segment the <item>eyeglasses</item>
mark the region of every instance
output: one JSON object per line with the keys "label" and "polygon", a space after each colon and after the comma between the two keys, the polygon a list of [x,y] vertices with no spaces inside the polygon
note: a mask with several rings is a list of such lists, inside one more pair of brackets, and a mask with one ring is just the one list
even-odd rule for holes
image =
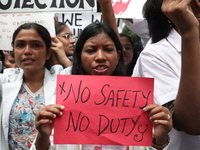
{"label": "eyeglasses", "polygon": [[61,36],[62,37],[63,37],[69,40],[70,41],[75,40],[77,38],[72,34],[67,33]]}

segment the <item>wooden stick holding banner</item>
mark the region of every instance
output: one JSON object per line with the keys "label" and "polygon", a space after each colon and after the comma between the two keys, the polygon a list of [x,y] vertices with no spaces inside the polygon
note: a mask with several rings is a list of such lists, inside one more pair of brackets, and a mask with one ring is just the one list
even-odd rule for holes
{"label": "wooden stick holding banner", "polygon": [[153,79],[149,78],[123,77],[106,76],[68,75],[58,75],[57,79],[56,102],[57,103],[65,106],[62,117],[56,118],[54,124],[54,144],[78,144],[119,145],[150,146],[152,143],[152,123],[149,119],[148,112],[145,112],[141,109],[146,106],[153,103]]}

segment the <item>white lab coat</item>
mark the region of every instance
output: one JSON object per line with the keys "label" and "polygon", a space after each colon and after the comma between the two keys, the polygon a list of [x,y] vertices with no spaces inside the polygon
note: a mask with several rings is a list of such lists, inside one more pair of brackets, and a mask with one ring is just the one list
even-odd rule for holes
{"label": "white lab coat", "polygon": [[[1,133],[0,142],[0,150],[8,150],[8,137],[9,121],[9,117],[11,109],[12,106],[18,94],[22,84],[23,84],[23,70],[16,68],[18,69],[8,68],[10,69],[5,69],[3,74],[0,75],[0,93],[1,91],[0,95],[0,108],[1,106],[0,113],[0,135]],[[44,86],[45,105],[49,105],[52,98],[55,93],[56,83],[56,75],[61,71],[62,67],[63,66],[57,65],[52,67],[50,71],[47,69],[45,69]]]}

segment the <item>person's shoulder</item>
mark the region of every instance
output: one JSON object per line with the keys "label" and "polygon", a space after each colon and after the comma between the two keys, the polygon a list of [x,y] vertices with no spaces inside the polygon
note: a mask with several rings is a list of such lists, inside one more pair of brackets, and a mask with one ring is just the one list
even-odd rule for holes
{"label": "person's shoulder", "polygon": [[3,70],[3,74],[5,75],[9,75],[7,76],[12,75],[23,73],[23,70],[19,68],[7,68]]}
{"label": "person's shoulder", "polygon": [[4,69],[3,72],[2,77],[3,75],[4,83],[9,82],[13,82],[21,80],[23,76],[23,72],[24,73],[22,69],[18,68],[6,68],[8,69]]}
{"label": "person's shoulder", "polygon": [[63,70],[63,66],[61,65],[55,65],[53,66],[52,66],[50,70],[49,69],[50,74],[57,74],[55,75],[59,74],[61,74],[59,73]]}
{"label": "person's shoulder", "polygon": [[171,49],[171,46],[169,42],[167,42],[167,41],[165,38],[155,43],[152,43],[151,39],[148,41],[141,53],[141,54],[144,53],[142,54],[147,53],[164,53],[168,51],[168,49]]}
{"label": "person's shoulder", "polygon": [[72,66],[68,67],[62,70],[60,74],[65,75],[71,75],[72,73],[71,74],[72,70]]}

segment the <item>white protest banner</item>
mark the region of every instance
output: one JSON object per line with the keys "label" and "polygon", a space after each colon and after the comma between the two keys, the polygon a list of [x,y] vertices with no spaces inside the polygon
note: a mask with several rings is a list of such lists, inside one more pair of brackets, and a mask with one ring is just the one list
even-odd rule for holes
{"label": "white protest banner", "polygon": [[39,12],[67,12],[88,11],[92,12],[90,11],[96,12],[97,10],[97,1],[95,0],[39,0],[0,0],[0,13],[25,13],[30,12],[28,13]]}
{"label": "white protest banner", "polygon": [[42,16],[41,13],[35,13],[33,14],[5,14],[0,15],[0,50],[6,50],[11,51],[12,49],[11,43],[12,39],[12,35],[14,31],[15,31],[17,27],[25,23],[32,22],[34,22],[42,25],[47,28],[51,36],[55,36],[54,16],[54,14],[52,13],[42,13]]}
{"label": "white protest banner", "polygon": [[112,0],[112,3],[115,15],[118,18],[130,18],[139,19],[143,19],[142,11],[144,4],[147,1],[145,0]]}
{"label": "white protest banner", "polygon": [[[60,13],[55,15],[60,23],[61,22],[62,22],[66,24],[70,29],[75,36],[78,37],[84,28],[88,25],[95,22],[103,22],[102,17],[102,13],[63,13],[65,14]],[[122,30],[123,24],[123,20],[121,19],[116,19],[117,24],[118,28],[118,31],[121,32]]]}

